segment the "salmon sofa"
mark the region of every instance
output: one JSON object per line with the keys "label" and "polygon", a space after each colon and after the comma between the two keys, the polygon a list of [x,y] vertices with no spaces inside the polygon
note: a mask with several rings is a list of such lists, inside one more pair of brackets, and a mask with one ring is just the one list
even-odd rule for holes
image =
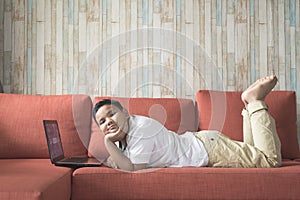
{"label": "salmon sofa", "polygon": [[99,131],[92,119],[92,106],[98,101],[104,98],[113,98],[119,100],[128,110],[132,114],[146,115],[157,119],[169,129],[179,134],[188,131],[194,131],[210,129],[219,130],[233,139],[242,141],[242,121],[241,110],[244,106],[240,100],[241,92],[223,92],[202,90],[195,93],[195,99],[153,98],[96,97],[92,99],[87,95],[61,95],[43,96],[8,94],[0,94],[0,199],[300,199],[300,155],[297,135],[296,120],[296,97],[293,91],[273,91],[266,99],[270,112],[276,121],[277,129],[282,145],[283,166],[279,168],[253,168],[249,169],[239,168],[211,168],[207,167],[199,168],[188,167],[184,168],[170,168],[148,169],[132,172],[113,169],[104,166],[73,169],[53,166],[50,161],[42,121],[44,119],[58,119],[64,149],[66,156],[80,156],[95,157],[100,160],[105,159],[108,155],[103,145],[103,136]]}

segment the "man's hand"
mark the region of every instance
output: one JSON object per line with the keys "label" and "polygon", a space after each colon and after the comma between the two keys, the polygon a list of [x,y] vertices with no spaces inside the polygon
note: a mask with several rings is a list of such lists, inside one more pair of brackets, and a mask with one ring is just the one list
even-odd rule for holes
{"label": "man's hand", "polygon": [[119,141],[123,139],[123,137],[127,134],[119,127],[117,131],[115,132],[109,132],[109,133],[105,135],[105,139],[106,138],[113,142]]}
{"label": "man's hand", "polygon": [[114,168],[118,168],[117,164],[115,162],[112,158],[113,157],[109,156],[106,161],[105,164],[106,165],[109,167]]}
{"label": "man's hand", "polygon": [[143,169],[144,169],[148,166],[145,164],[132,164],[132,163],[115,144],[116,141],[120,141],[126,137],[126,133],[123,131],[126,124],[121,124],[123,125],[118,126],[117,132],[115,127],[112,129],[113,131],[107,133],[104,137],[104,143],[110,155],[110,156],[107,160],[107,164],[109,167],[123,169],[123,170],[132,171]]}

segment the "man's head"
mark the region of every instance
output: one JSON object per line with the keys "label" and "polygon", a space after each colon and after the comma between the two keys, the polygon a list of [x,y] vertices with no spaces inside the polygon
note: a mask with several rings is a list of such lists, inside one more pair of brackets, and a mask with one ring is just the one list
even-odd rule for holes
{"label": "man's head", "polygon": [[122,105],[121,105],[119,101],[109,99],[106,99],[102,100],[96,103],[93,110],[93,117],[98,126],[99,126],[99,125],[96,119],[96,114],[97,112],[102,106],[107,105],[113,105],[120,109],[121,110],[123,110],[124,109]]}
{"label": "man's head", "polygon": [[100,129],[105,135],[110,133],[117,132],[120,128],[123,132],[127,133],[129,128],[128,125],[128,121],[129,115],[126,109],[124,109],[122,105],[117,101],[109,99],[105,99],[95,104],[93,111],[93,117]]}

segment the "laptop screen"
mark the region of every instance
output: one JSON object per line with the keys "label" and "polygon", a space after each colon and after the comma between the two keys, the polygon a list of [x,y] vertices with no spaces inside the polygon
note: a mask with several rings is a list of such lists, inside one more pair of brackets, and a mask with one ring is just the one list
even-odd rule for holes
{"label": "laptop screen", "polygon": [[61,140],[59,131],[57,121],[53,120],[44,120],[44,125],[46,133],[48,145],[50,156],[53,159],[60,157],[63,157],[63,152]]}

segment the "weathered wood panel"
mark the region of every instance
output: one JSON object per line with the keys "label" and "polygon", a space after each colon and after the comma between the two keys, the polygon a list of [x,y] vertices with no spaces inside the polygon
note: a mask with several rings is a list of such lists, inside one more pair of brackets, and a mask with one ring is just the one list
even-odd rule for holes
{"label": "weathered wood panel", "polygon": [[198,89],[242,90],[258,78],[273,73],[279,76],[279,83],[275,88],[282,90],[293,90],[297,92],[298,116],[300,120],[300,4],[298,0],[167,0],[2,0],[0,4],[0,79],[4,86],[5,92],[27,94],[51,94],[84,93],[94,96],[101,95],[160,97],[183,97],[192,98]]}

